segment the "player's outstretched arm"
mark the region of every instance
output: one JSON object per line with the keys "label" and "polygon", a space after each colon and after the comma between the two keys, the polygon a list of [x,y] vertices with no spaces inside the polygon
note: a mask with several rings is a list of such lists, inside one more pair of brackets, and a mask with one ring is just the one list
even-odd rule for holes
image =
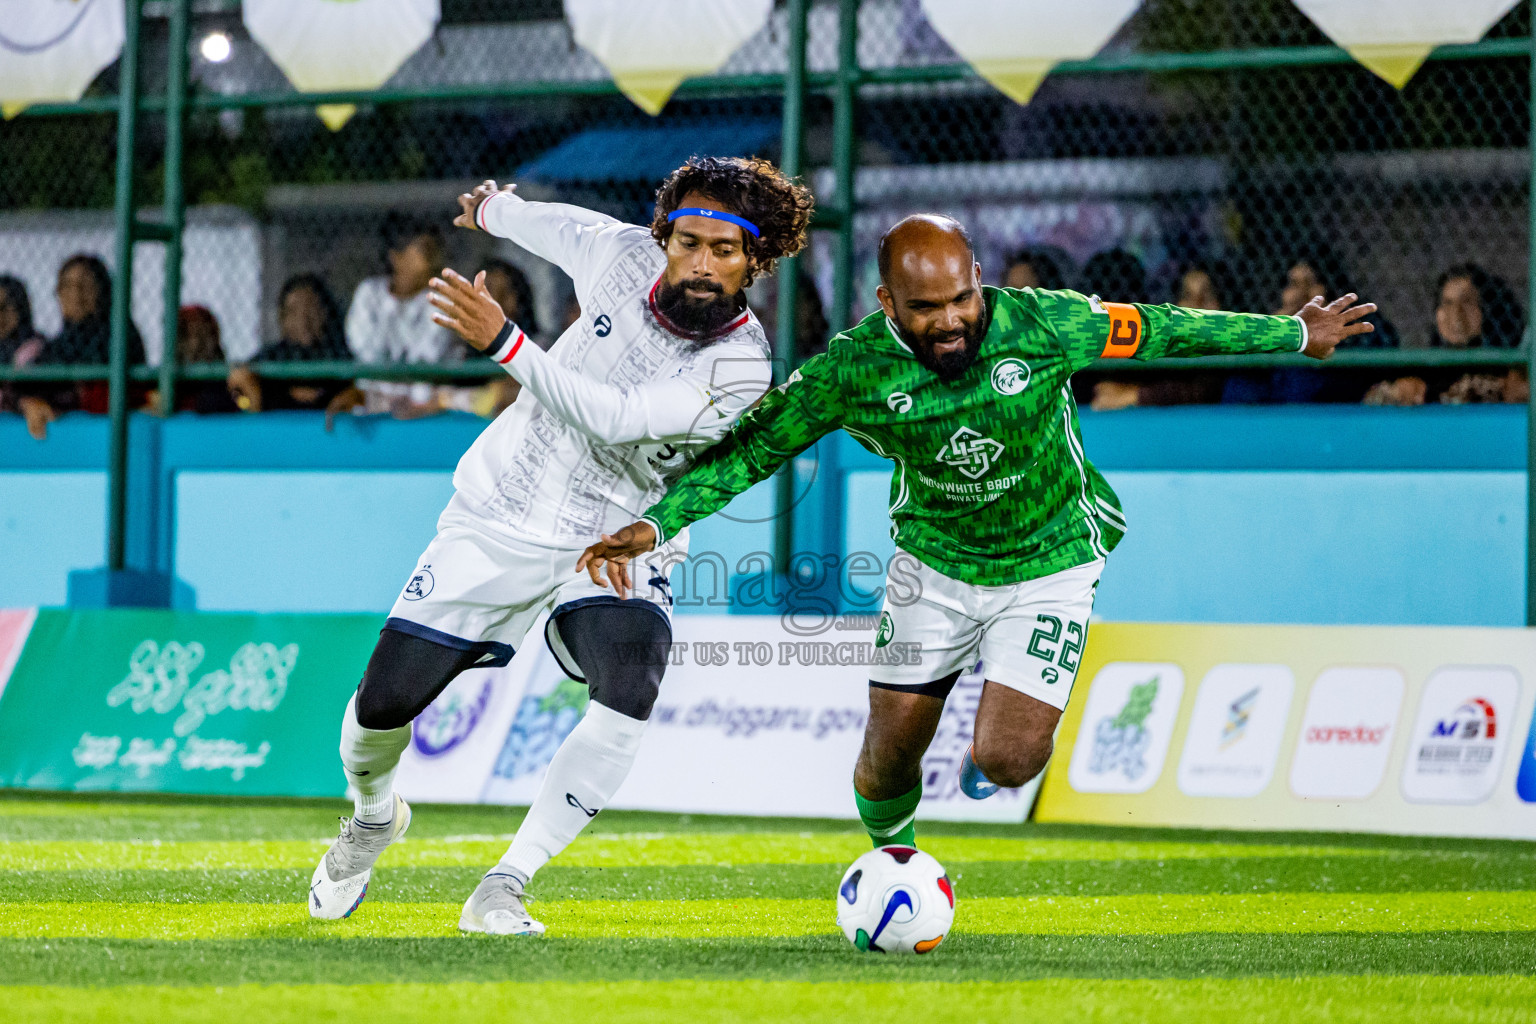
{"label": "player's outstretched arm", "polygon": [[561,203],[525,201],[516,195],[516,184],[498,186],[494,180],[488,179],[468,192],[458,196],[460,213],[452,222],[457,226],[509,239],[543,259],[556,264],[577,282],[579,293],[587,280],[634,240],[631,236],[621,238],[606,230],[621,223],[610,216],[580,207]]}
{"label": "player's outstretched arm", "polygon": [[689,525],[721,509],[736,496],[764,479],[827,433],[840,427],[846,406],[841,387],[838,356],[826,352],[807,361],[788,381],[772,390],[719,443],[707,449],[699,459],[639,521],[587,549],[579,561],[576,572],[586,568],[601,586],[592,564],[595,559],[615,560],[651,550]]}
{"label": "player's outstretched arm", "polygon": [[746,357],[740,347],[724,341],[717,355],[676,376],[621,389],[568,368],[533,344],[528,344],[522,331],[508,320],[484,284],[484,271],[472,282],[448,267],[429,283],[434,321],[456,332],[476,349],[487,353],[553,414],[599,444],[612,445],[640,442],[705,443],[718,440],[742,412],[761,396],[770,384],[768,363],[757,355]]}
{"label": "player's outstretched arm", "polygon": [[1300,353],[1323,360],[1346,338],[1375,329],[1361,320],[1377,309],[1372,303],[1355,304],[1356,295],[1347,295],[1326,306],[1315,300],[1295,316],[1284,316],[1197,310],[1177,306],[1117,303],[1068,291],[1037,291],[1033,293],[1047,322],[1051,324],[1076,369],[1083,369],[1099,358],[1129,358],[1149,360],[1170,356],[1232,355],[1264,353]]}

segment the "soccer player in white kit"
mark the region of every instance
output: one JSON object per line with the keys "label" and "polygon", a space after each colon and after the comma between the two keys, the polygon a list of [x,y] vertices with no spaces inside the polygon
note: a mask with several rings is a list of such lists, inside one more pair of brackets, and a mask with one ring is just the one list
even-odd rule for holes
{"label": "soccer player in white kit", "polygon": [[544,638],[566,672],[590,687],[588,711],[557,751],[537,797],[508,850],[465,902],[460,929],[499,934],[541,934],[545,927],[526,912],[522,893],[533,873],[567,846],[616,791],[630,769],[659,687],[671,638],[669,570],[686,555],[686,536],[645,557],[642,587],[622,600],[574,568],[590,537],[632,522],[771,386],[770,350],[763,328],[746,305],[745,286],[803,247],[813,205],[810,192],[757,159],[695,158],[669,176],[658,192],[654,220],[645,228],[567,204],[527,202],[491,181],[460,197],[459,226],[502,236],[562,268],[573,279],[582,314],[545,353],[507,319],[478,276],[473,283],[449,269],[431,283],[437,319],[505,368],[522,386],[520,397],[477,438],[454,472],[455,491],[427,548],[392,609],[342,724],[341,759],[356,793],[356,809],[313,873],[308,903],[315,918],[348,917],[362,900],[377,857],[407,830],[412,812],[391,784],[413,720],[461,670],[507,664],[541,613],[550,612]]}

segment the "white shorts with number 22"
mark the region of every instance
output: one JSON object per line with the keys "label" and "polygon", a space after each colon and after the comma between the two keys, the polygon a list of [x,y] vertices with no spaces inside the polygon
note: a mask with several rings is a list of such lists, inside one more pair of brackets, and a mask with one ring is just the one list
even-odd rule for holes
{"label": "white shorts with number 22", "polygon": [[1078,669],[1097,586],[1105,562],[1101,559],[1041,578],[1004,586],[979,586],[960,582],[928,567],[899,549],[892,561],[891,577],[877,632],[876,644],[917,644],[920,656],[896,660],[910,663],[872,666],[870,680],[890,686],[922,686],[983,661],[985,677],[1062,710],[1067,704]]}

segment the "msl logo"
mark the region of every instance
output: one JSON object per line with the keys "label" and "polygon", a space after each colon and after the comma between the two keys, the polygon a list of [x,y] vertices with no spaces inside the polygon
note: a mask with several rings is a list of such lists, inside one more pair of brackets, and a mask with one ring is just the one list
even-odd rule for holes
{"label": "msl logo", "polygon": [[1406,685],[1402,671],[1391,667],[1350,667],[1332,667],[1319,674],[1311,689],[1292,761],[1290,783],[1293,794],[1304,799],[1365,799],[1378,789],[1385,774]]}
{"label": "msl logo", "polygon": [[1174,664],[1118,662],[1105,665],[1094,677],[1068,772],[1069,784],[1078,792],[1139,793],[1151,788],[1161,774],[1183,693],[1183,673]]}
{"label": "msl logo", "polygon": [[957,469],[962,475],[976,481],[987,474],[1005,449],[1004,445],[968,427],[961,427],[955,431],[936,455],[937,461]]}
{"label": "msl logo", "polygon": [[1447,666],[1436,670],[1426,682],[1402,778],[1402,793],[1407,800],[1424,803],[1478,803],[1490,797],[1496,787],[1506,739],[1508,717],[1513,713],[1519,694],[1519,680],[1513,668],[1501,666]]}

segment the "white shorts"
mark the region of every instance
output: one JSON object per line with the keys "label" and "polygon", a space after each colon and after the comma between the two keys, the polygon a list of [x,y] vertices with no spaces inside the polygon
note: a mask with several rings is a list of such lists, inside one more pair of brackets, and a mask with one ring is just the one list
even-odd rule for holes
{"label": "white shorts", "polygon": [[1080,662],[1095,593],[1104,564],[1102,559],[1034,580],[1003,586],[980,586],[963,583],[931,569],[906,552],[898,551],[891,565],[893,577],[899,567],[901,578],[888,587],[877,631],[876,646],[898,643],[916,645],[894,664],[872,666],[870,680],[892,687],[920,687],[983,662],[984,677],[1060,709],[1066,707]]}
{"label": "white shorts", "polygon": [[[552,611],[544,636],[564,671],[577,680],[584,680],[558,633],[562,613],[591,603],[619,601],[613,591],[593,584],[586,570],[575,572],[576,561],[584,549],[541,545],[516,538],[472,515],[455,498],[439,519],[438,530],[390,611],[386,627],[449,647],[482,653],[481,666],[507,665],[540,615]],[[635,589],[625,603],[652,609],[671,623],[670,570],[683,556],[667,544],[635,559],[630,566]]]}

